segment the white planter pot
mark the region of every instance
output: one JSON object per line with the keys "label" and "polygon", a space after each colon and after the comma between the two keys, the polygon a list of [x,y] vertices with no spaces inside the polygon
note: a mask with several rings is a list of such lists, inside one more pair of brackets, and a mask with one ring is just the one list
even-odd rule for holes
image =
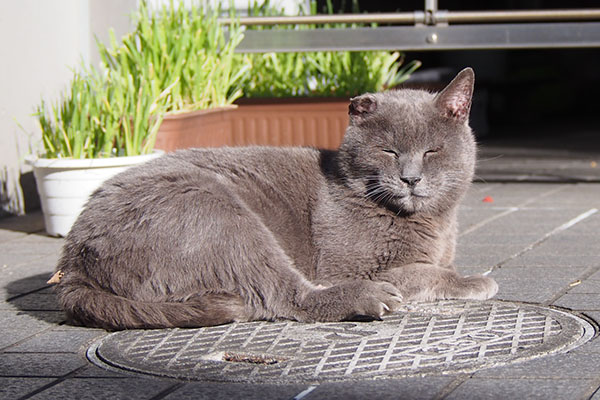
{"label": "white planter pot", "polygon": [[105,180],[130,167],[147,161],[162,155],[163,151],[157,151],[147,155],[92,159],[49,159],[30,157],[26,158],[26,162],[33,166],[34,174],[44,216],[46,231],[51,236],[66,236],[79,215],[92,192],[100,186]]}

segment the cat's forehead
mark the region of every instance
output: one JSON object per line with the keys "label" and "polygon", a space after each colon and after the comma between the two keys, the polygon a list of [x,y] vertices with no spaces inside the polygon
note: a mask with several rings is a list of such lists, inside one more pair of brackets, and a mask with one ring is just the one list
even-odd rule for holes
{"label": "cat's forehead", "polygon": [[398,90],[394,90],[378,93],[378,100],[381,106],[394,109],[410,111],[411,110],[420,110],[432,104],[436,95],[423,90],[403,89]]}
{"label": "cat's forehead", "polygon": [[403,89],[379,93],[378,100],[378,115],[379,123],[392,130],[401,130],[406,134],[421,134],[430,130],[432,121],[436,119],[437,113],[434,106],[435,94],[420,90]]}
{"label": "cat's forehead", "polygon": [[435,105],[436,94],[421,90],[402,89],[378,93],[376,97],[378,103],[375,126],[379,133],[374,137],[377,141],[382,139],[399,147],[419,149],[424,146],[426,147],[445,139],[450,133],[455,134],[463,128],[453,123],[451,129],[444,121]]}

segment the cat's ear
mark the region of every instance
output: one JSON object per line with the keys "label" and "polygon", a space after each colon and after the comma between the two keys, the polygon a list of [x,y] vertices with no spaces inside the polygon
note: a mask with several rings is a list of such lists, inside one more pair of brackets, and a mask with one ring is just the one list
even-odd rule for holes
{"label": "cat's ear", "polygon": [[349,112],[350,118],[352,122],[358,122],[362,121],[366,117],[377,109],[377,104],[375,96],[368,94],[364,94],[350,99]]}
{"label": "cat's ear", "polygon": [[445,117],[451,118],[460,122],[464,122],[468,121],[474,87],[474,72],[472,68],[465,68],[457,74],[457,76],[448,84],[446,88],[437,95],[435,99],[435,104]]}

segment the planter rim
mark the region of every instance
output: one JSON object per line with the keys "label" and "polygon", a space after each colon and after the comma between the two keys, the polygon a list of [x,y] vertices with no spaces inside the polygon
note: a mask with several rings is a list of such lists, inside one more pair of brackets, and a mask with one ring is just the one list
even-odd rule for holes
{"label": "planter rim", "polygon": [[187,118],[191,116],[201,115],[213,113],[223,112],[228,110],[232,110],[238,108],[238,104],[229,105],[211,108],[191,111],[170,112],[165,114],[164,119],[174,119]]}
{"label": "planter rim", "polygon": [[239,105],[253,105],[274,104],[278,104],[319,103],[338,103],[342,102],[346,103],[350,103],[350,97],[254,97],[252,98],[239,98],[235,103]]}
{"label": "planter rim", "polygon": [[25,162],[33,167],[44,168],[97,168],[119,166],[124,166],[137,164],[145,160],[149,160],[157,157],[165,153],[163,150],[154,149],[152,153],[134,156],[128,156],[101,158],[74,159],[72,158],[45,158],[34,155],[29,155],[25,157]]}

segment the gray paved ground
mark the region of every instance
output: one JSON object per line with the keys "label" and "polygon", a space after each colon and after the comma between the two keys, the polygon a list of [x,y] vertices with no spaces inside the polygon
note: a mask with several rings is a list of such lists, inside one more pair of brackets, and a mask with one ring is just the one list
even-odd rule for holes
{"label": "gray paved ground", "polygon": [[[600,341],[594,340],[571,352],[506,366],[481,370],[472,374],[428,376],[394,380],[323,384],[317,387],[299,385],[279,386],[257,386],[234,384],[191,383],[110,372],[91,365],[85,358],[85,351],[90,343],[106,334],[101,330],[67,326],[51,291],[44,282],[52,274],[63,240],[44,236],[40,213],[26,217],[0,220],[0,398],[123,399],[212,399],[223,398],[290,399],[295,397],[307,399],[508,399],[531,398],[558,399],[600,399]],[[472,188],[460,212],[461,227],[456,264],[464,274],[490,271],[501,287],[497,298],[559,306],[578,311],[596,320],[600,317],[600,184],[478,183]],[[494,202],[483,202],[487,196]]]}

